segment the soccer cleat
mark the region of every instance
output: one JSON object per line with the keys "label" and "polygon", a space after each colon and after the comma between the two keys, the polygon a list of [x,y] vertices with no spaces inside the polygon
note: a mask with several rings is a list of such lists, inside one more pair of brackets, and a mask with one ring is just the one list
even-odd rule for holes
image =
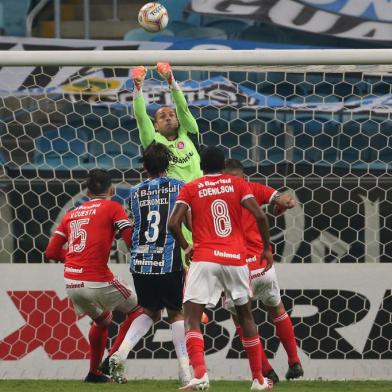
{"label": "soccer cleat", "polygon": [[86,377],[85,376],[84,382],[93,383],[106,383],[110,382],[110,378],[99,372],[98,373],[94,373],[90,371]]}
{"label": "soccer cleat", "polygon": [[162,62],[158,62],[160,63],[157,63],[157,68],[158,72],[163,78],[167,80],[169,84],[171,84],[173,80],[172,68],[171,67],[169,63]]}
{"label": "soccer cleat", "polygon": [[272,381],[274,385],[278,383],[279,382],[279,378],[275,371],[272,368],[271,371],[267,374],[266,375],[267,378]]}
{"label": "soccer cleat", "polygon": [[115,383],[122,384],[126,383],[127,381],[126,377],[124,376],[125,370],[125,365],[123,360],[115,353],[109,358],[110,375],[112,379]]}
{"label": "soccer cleat", "polygon": [[273,388],[273,384],[272,380],[268,379],[269,378],[264,377],[264,381],[261,385],[258,379],[254,379],[251,387],[251,391],[270,390]]}
{"label": "soccer cleat", "polygon": [[108,355],[104,360],[99,366],[98,368],[102,373],[106,375],[110,375],[110,370],[109,361],[110,357]]}
{"label": "soccer cleat", "polygon": [[147,69],[143,66],[138,66],[131,71],[131,78],[133,81],[136,89],[140,91],[143,85],[144,80],[147,72]]}
{"label": "soccer cleat", "polygon": [[179,366],[178,377],[179,377],[179,381],[183,387],[189,384],[192,378],[190,367]]}
{"label": "soccer cleat", "polygon": [[204,376],[199,379],[198,378],[194,378],[186,385],[177,389],[181,390],[200,390],[204,391],[209,389],[209,380],[207,372],[206,374],[205,372]]}
{"label": "soccer cleat", "polygon": [[293,379],[297,379],[303,376],[304,374],[304,372],[301,364],[299,363],[295,363],[294,365],[290,366],[285,376],[287,380]]}

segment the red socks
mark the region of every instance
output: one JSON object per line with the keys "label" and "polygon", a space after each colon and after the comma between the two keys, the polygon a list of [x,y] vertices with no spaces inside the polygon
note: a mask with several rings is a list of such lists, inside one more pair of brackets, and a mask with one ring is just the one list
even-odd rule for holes
{"label": "red socks", "polygon": [[300,360],[298,356],[296,342],[292,324],[291,320],[286,311],[279,316],[273,319],[276,329],[276,333],[284,347],[285,351],[287,352],[288,358],[288,363],[290,367],[296,363],[300,363]]}
{"label": "red socks", "polygon": [[242,337],[242,343],[244,348],[247,353],[248,358],[252,375],[252,379],[258,379],[261,385],[265,381],[262,374],[261,351],[261,344],[259,336],[256,335],[251,337]]}
{"label": "red socks", "polygon": [[[261,362],[262,374],[265,376],[273,369],[265,353],[264,348],[258,336],[245,338],[243,336],[241,325],[236,325],[236,330],[242,342],[243,346],[247,353],[252,372],[253,379],[257,377],[258,368],[255,362],[255,358],[259,358],[259,363],[261,357]],[[276,329],[276,333],[280,340],[288,356],[288,362],[290,367],[296,363],[300,363],[297,351],[297,346],[291,320],[288,314],[285,311],[284,313],[274,319],[273,319]]]}
{"label": "red socks", "polygon": [[118,333],[114,342],[110,350],[109,355],[110,356],[115,352],[117,351],[121,344],[124,339],[125,336],[133,321],[142,314],[144,313],[142,307],[138,306],[137,306],[129,313],[127,317],[121,324],[119,328]]}
{"label": "red socks", "polygon": [[98,367],[102,359],[106,345],[107,340],[108,336],[109,326],[97,326],[94,322],[90,328],[89,334],[88,339],[89,337],[90,349],[90,372],[97,374],[98,372]]}
{"label": "red socks", "polygon": [[199,330],[190,330],[186,332],[186,345],[189,359],[194,371],[194,377],[199,378],[203,377],[206,372],[205,360],[204,353],[204,341],[203,336]]}
{"label": "red socks", "polygon": [[[263,376],[265,376],[273,369],[267,358],[263,345],[260,340],[261,348],[261,356],[262,372]],[[242,342],[243,338],[243,336],[242,329],[240,325],[236,325],[236,330]]]}

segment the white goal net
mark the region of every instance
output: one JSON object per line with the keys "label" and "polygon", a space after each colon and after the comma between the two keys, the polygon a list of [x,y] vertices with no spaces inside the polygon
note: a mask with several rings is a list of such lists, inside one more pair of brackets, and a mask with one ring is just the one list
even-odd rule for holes
{"label": "white goal net", "polygon": [[[332,65],[270,66],[245,65],[230,66],[222,59],[221,66],[175,65],[175,73],[200,128],[202,145],[217,145],[224,148],[226,156],[241,160],[251,180],[261,182],[280,190],[288,190],[295,195],[298,205],[283,216],[270,218],[277,263],[392,263],[392,90],[392,65]],[[0,263],[44,263],[43,251],[63,212],[85,200],[84,179],[88,170],[98,167],[111,170],[116,186],[115,199],[125,205],[129,187],[142,178],[140,161],[141,147],[132,108],[132,84],[129,78],[130,66],[90,65],[46,66],[27,63],[23,66],[10,66],[5,63],[0,70]],[[296,289],[284,291],[284,302],[290,313],[296,303],[316,307],[321,313],[312,317],[293,317],[300,348],[312,359],[390,359],[392,299],[390,290],[385,293],[376,324],[367,341],[360,349],[336,333],[335,329],[354,324],[366,316],[371,304],[365,296],[349,290]],[[159,105],[172,105],[168,89],[151,66],[143,89],[150,114]],[[207,326],[206,354],[216,353],[228,344],[229,336],[219,322],[229,317],[219,305],[211,314],[212,323]],[[168,327],[162,320],[129,358],[174,358],[174,348],[170,342],[155,344],[154,335],[158,329]],[[259,311],[255,314],[270,357],[275,356],[279,343],[264,313]],[[126,253],[116,244],[111,255],[111,263],[126,263]],[[227,358],[244,357],[238,338],[231,343]],[[24,299],[11,297],[14,302]]]}

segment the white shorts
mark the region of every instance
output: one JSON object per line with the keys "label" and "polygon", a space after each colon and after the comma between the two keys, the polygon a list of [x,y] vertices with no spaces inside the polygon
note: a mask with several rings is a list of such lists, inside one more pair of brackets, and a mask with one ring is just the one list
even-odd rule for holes
{"label": "white shorts", "polygon": [[223,291],[236,305],[240,306],[246,304],[252,296],[252,292],[250,288],[249,275],[249,270],[247,265],[241,266],[229,266],[211,262],[202,261],[200,262],[192,262],[187,274],[185,283],[183,303],[190,301],[194,303],[203,304],[209,307],[214,307],[218,302]]}
{"label": "white shorts", "polygon": [[103,312],[107,311],[118,310],[126,314],[130,312],[137,304],[137,297],[135,292],[134,292],[125,284],[116,279],[110,282],[96,282],[80,281],[65,279],[66,287],[66,291],[73,304],[75,310],[78,315],[88,315],[93,320],[99,317]]}
{"label": "white shorts", "polygon": [[[264,269],[259,269],[251,271],[250,272],[251,287],[253,292],[252,300],[261,300],[264,305],[273,307],[278,306],[281,301],[280,290],[277,279],[276,271],[274,266],[266,272],[264,272]],[[235,307],[233,303],[228,297],[225,302],[225,306],[230,312],[235,314]]]}

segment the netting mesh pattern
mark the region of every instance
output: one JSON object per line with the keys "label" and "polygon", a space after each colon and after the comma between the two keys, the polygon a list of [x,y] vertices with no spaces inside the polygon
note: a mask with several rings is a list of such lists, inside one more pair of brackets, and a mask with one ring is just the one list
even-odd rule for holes
{"label": "netting mesh pattern", "polygon": [[[250,178],[281,190],[290,190],[298,200],[298,206],[283,217],[271,217],[277,262],[392,262],[392,201],[391,74],[361,71],[331,72],[280,71],[176,69],[175,76],[179,81],[200,127],[203,145],[222,145],[227,157],[241,159]],[[126,68],[30,67],[5,67],[0,70],[0,135],[1,139],[0,156],[0,261],[5,262],[43,262],[43,251],[62,211],[83,201],[83,180],[88,170],[95,167],[110,169],[117,185],[116,199],[124,203],[128,187],[142,178],[140,160],[141,146],[132,109],[132,85]],[[149,114],[159,105],[172,103],[167,86],[150,70],[144,89]],[[113,261],[124,261],[126,255],[116,248],[113,253]]]}
{"label": "netting mesh pattern", "polygon": [[[344,290],[284,290],[282,299],[287,311],[291,312],[295,306],[308,305],[317,309],[317,313],[307,317],[292,317],[296,339],[300,350],[310,359],[392,359],[390,348],[390,339],[392,331],[388,320],[391,316],[392,308],[392,297],[390,291],[386,291],[383,302],[362,352],[352,345],[339,333],[339,329],[355,324],[365,318],[369,312],[370,304],[369,300],[361,294]],[[215,309],[207,311],[210,321],[203,327],[206,355],[212,355],[228,348],[226,359],[248,358],[238,335],[231,337],[229,330],[222,325],[225,321],[231,324],[230,315],[220,302]],[[137,345],[130,353],[128,359],[151,359],[176,358],[174,347],[170,339],[170,324],[163,318]],[[281,341],[276,335],[275,326],[268,318],[261,302],[257,301],[253,303],[253,314],[268,358],[275,358]],[[168,331],[168,341],[159,341],[158,332]],[[111,331],[114,340],[118,326],[114,324]],[[116,323],[123,319],[119,314]]]}
{"label": "netting mesh pattern", "polygon": [[[390,287],[389,265],[363,265],[315,265],[277,265],[279,283],[282,289],[282,300],[293,324],[300,357],[304,365],[306,377],[326,377],[326,367],[332,367],[331,377],[353,378],[353,376],[390,379],[390,367],[387,362],[373,361],[361,362],[365,360],[392,360],[392,322],[392,293]],[[0,345],[0,358],[3,362],[1,372],[19,367],[20,371],[15,378],[27,377],[23,369],[34,370],[37,377],[64,377],[63,370],[64,362],[59,365],[58,360],[70,361],[88,359],[89,355],[88,335],[89,325],[88,317],[80,318],[76,315],[70,300],[65,295],[61,265],[1,265],[3,294],[0,298],[0,304],[7,317],[1,322]],[[208,364],[212,365],[214,358],[219,358],[223,377],[231,379],[230,366],[240,362],[227,360],[245,360],[246,356],[228,312],[220,301],[214,309],[208,309],[209,323],[202,325]],[[174,359],[176,355],[172,341],[172,331],[164,313],[162,318],[141,340],[129,354],[129,359]],[[268,319],[261,302],[253,302],[253,313],[268,357],[276,361],[272,364],[285,371],[287,367],[287,357],[276,335],[275,325]],[[130,366],[130,377],[147,378],[161,376],[168,378],[166,363],[150,361],[142,373],[137,373],[134,367]],[[114,312],[114,322],[110,325],[108,348],[112,345],[124,315]],[[130,281],[130,274],[126,265],[113,265],[113,271],[125,281]],[[76,361],[71,365],[87,371],[87,364],[82,366],[80,361]],[[164,370],[160,373],[155,373],[158,367]],[[326,363],[322,360],[340,360]],[[16,366],[15,361],[23,360]],[[354,360],[348,364],[346,360]],[[242,376],[247,377],[247,371]]]}

